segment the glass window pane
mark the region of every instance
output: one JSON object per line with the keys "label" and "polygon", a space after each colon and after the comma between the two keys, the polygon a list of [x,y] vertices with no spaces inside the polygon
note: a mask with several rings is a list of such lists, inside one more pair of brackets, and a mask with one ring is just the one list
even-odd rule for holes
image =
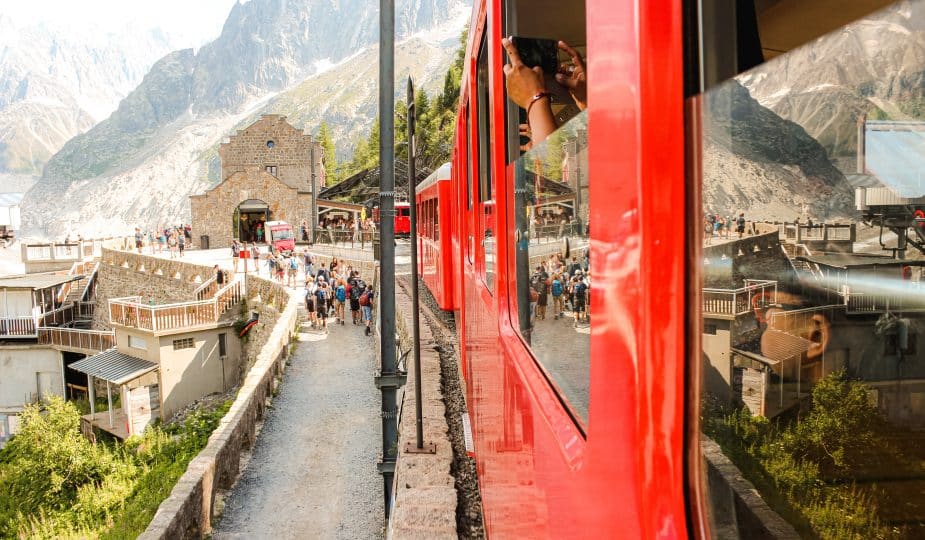
{"label": "glass window pane", "polygon": [[[694,125],[702,126],[691,142],[699,151],[701,168],[689,176],[702,179],[700,211],[691,224],[703,246],[695,265],[702,281],[701,295],[693,301],[702,345],[701,420],[704,467],[715,536],[749,538],[773,535],[832,538],[909,538],[925,536],[925,444],[925,351],[919,353],[917,333],[925,331],[925,188],[920,176],[925,167],[925,55],[919,54],[925,39],[925,1],[898,3],[717,85],[688,103]],[[748,495],[752,485],[762,497]]]}
{"label": "glass window pane", "polygon": [[514,163],[516,228],[511,236],[516,242],[516,301],[521,333],[537,359],[581,421],[587,422],[591,326],[589,301],[592,278],[590,271],[587,226],[589,187],[587,173],[587,112],[582,112],[541,143],[534,146]]}

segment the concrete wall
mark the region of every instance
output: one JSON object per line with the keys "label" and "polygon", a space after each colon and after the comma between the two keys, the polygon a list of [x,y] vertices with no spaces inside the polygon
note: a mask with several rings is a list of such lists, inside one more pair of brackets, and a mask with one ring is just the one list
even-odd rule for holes
{"label": "concrete wall", "polygon": [[302,219],[311,219],[311,194],[297,189],[261,170],[257,171],[237,172],[228,177],[219,185],[203,194],[190,197],[193,230],[199,235],[208,235],[210,248],[229,246],[235,233],[234,216],[235,211],[241,203],[249,199],[256,199],[267,203],[272,219],[286,221],[296,228]]}
{"label": "concrete wall", "polygon": [[8,345],[0,346],[0,411],[12,412],[20,410],[24,404],[38,399],[40,391],[39,384],[43,385],[42,391],[46,396],[51,394],[64,396],[63,362],[61,353],[55,349],[33,345]]}
{"label": "concrete wall", "polygon": [[[241,359],[241,345],[232,327],[228,326],[222,328],[163,336],[153,346],[159,349],[160,366],[159,370],[162,418],[167,421],[177,412],[194,401],[208,394],[225,391],[236,384],[239,379]],[[174,350],[173,341],[192,338],[194,342],[194,348]],[[219,356],[218,340],[219,334],[226,334],[226,357],[223,361]]]}
{"label": "concrete wall", "polygon": [[[453,452],[449,437],[441,386],[441,370],[439,353],[429,344],[434,342],[429,326],[422,319],[420,327],[423,425],[424,441],[436,444],[437,454],[409,454],[402,451],[407,443],[416,441],[416,429],[414,367],[410,356],[407,362],[408,375],[402,398],[398,442],[399,453],[395,473],[394,505],[388,525],[391,538],[414,539],[457,539],[456,521],[457,494],[451,468]],[[396,326],[402,351],[412,348],[411,298],[399,288],[396,294]]]}
{"label": "concrete wall", "polygon": [[98,310],[95,311],[94,328],[109,328],[108,300],[114,298],[141,295],[145,302],[152,301],[156,304],[191,301],[195,290],[204,282],[213,277],[213,270],[209,267],[187,263],[177,260],[163,259],[131,252],[103,249],[96,292]]}
{"label": "concrete wall", "polygon": [[33,290],[9,289],[0,289],[0,317],[24,317],[33,315]]}

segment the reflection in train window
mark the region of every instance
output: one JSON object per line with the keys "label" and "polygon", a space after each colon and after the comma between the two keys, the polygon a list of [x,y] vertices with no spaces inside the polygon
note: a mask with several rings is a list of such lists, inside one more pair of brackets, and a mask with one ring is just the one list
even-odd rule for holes
{"label": "reflection in train window", "polygon": [[[700,167],[690,178],[702,177],[700,211],[689,226],[701,252],[695,262],[703,287],[692,300],[701,346],[700,420],[704,478],[713,530],[723,537],[906,538],[925,537],[925,352],[918,352],[917,337],[925,328],[925,186],[920,177],[925,167],[925,54],[925,0],[897,3],[718,84],[689,101]],[[788,9],[802,10],[804,2],[756,2],[762,45],[777,42],[765,17],[783,21]],[[748,480],[763,496],[759,499],[749,495],[740,478]],[[795,35],[804,31],[798,19],[788,19]],[[806,2],[839,7],[842,3]]]}
{"label": "reflection in train window", "polygon": [[587,113],[583,112],[542,143],[535,146],[514,163],[516,229],[512,235],[516,241],[516,300],[520,331],[537,359],[581,421],[587,422],[589,382],[591,322],[590,315],[590,290],[592,286],[587,229],[588,202],[587,151]]}
{"label": "reflection in train window", "polygon": [[514,45],[525,65],[542,67],[546,98],[533,105],[548,107],[558,128],[542,142],[528,125],[527,110],[506,98],[507,155],[514,172],[515,221],[510,237],[515,239],[516,273],[511,296],[518,316],[519,330],[542,368],[580,424],[588,420],[591,327],[590,306],[592,279],[590,269],[588,229],[587,116],[566,86],[557,82],[556,74],[572,73],[576,65],[559,45],[560,41],[572,48],[583,58],[586,41],[585,2],[580,0],[538,3],[530,0],[506,0],[505,5],[505,35],[514,36]]}
{"label": "reflection in train window", "polygon": [[[494,206],[493,179],[491,173],[490,137],[482,135],[479,139],[478,157],[479,165],[478,172],[479,176],[478,195],[479,206],[478,210],[479,228],[482,234],[482,238],[478,246],[482,255],[480,274],[489,291],[494,292],[495,276],[495,260],[496,252],[495,248],[494,219],[493,210]],[[489,134],[491,121],[489,91],[489,61],[487,43],[487,37],[484,37],[478,58],[477,87],[477,107],[479,134]]]}

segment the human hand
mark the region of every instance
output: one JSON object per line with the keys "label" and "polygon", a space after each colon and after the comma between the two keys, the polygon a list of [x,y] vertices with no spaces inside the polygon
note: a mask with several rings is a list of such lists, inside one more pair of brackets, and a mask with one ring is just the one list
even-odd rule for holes
{"label": "human hand", "polygon": [[508,55],[510,63],[504,65],[503,69],[506,80],[508,96],[513,102],[525,110],[529,105],[533,97],[545,91],[544,73],[539,66],[531,68],[523,63],[516,48],[509,38],[503,38],[502,43]]}
{"label": "human hand", "polygon": [[564,87],[568,89],[580,110],[585,110],[587,107],[587,71],[584,61],[579,53],[564,41],[558,41],[558,48],[568,54],[571,58],[570,62],[562,62],[559,72],[555,75],[556,81]]}

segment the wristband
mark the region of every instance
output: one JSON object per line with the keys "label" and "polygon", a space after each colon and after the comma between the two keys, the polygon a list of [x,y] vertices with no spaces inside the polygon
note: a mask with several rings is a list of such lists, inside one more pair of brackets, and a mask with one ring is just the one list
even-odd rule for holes
{"label": "wristband", "polygon": [[548,92],[543,91],[536,94],[532,97],[526,109],[527,118],[527,122],[529,125],[529,117],[530,111],[536,102],[543,98],[548,98],[552,95]]}

